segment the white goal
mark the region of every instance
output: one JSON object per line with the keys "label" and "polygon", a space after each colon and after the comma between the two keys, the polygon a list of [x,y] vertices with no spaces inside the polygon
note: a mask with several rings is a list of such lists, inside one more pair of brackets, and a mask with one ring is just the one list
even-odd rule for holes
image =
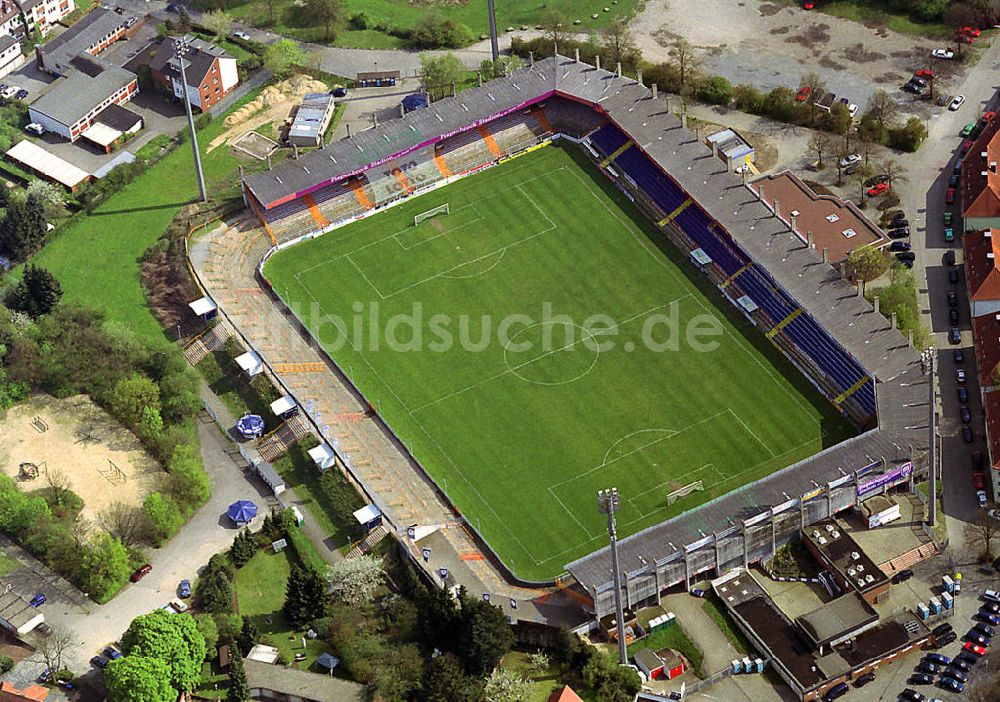
{"label": "white goal", "polygon": [[436,207],[421,213],[420,213],[414,217],[414,226],[418,225],[422,222],[435,216],[442,214],[450,214],[449,205],[450,204],[446,203]]}
{"label": "white goal", "polygon": [[696,491],[700,491],[704,490],[703,483],[701,479],[673,491],[667,494],[667,504],[671,505],[677,500],[686,496]]}

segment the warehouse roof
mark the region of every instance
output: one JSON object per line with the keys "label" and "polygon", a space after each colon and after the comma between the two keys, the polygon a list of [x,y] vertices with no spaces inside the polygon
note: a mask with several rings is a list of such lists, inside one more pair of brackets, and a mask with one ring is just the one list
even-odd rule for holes
{"label": "warehouse roof", "polygon": [[71,70],[65,75],[57,80],[48,91],[31,105],[31,109],[69,127],[73,125],[111,96],[137,79],[135,74],[101,59],[82,54],[72,59],[71,66],[78,70]]}
{"label": "warehouse roof", "polygon": [[31,142],[23,139],[6,152],[7,157],[50,179],[71,189],[89,177],[88,173]]}
{"label": "warehouse roof", "polygon": [[829,643],[861,628],[870,625],[878,620],[878,614],[859,593],[853,591],[826,603],[817,609],[797,617],[795,622],[810,639],[814,647]]}
{"label": "warehouse roof", "polygon": [[126,17],[102,8],[95,8],[82,17],[68,29],[44,44],[41,49],[42,63],[47,70],[62,73],[68,70],[72,59],[83,52],[88,52],[94,47],[120,30],[125,25]]}

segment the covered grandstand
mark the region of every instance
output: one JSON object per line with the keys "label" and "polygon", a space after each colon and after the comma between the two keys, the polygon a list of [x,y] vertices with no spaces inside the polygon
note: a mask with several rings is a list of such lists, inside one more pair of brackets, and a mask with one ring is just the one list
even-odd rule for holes
{"label": "covered grandstand", "polygon": [[[566,138],[582,144],[599,168],[700,268],[771,343],[778,347],[827,398],[864,433],[619,543],[627,606],[656,602],[665,589],[711,569],[719,572],[765,558],[801,528],[857,503],[860,480],[914,462],[916,474],[927,468],[928,388],[917,351],[879,314],[740,177],[736,175],[648,89],[635,80],[557,55],[391,122],[244,179],[244,194],[277,246],[321,233],[415,193],[489,166],[549,138]],[[609,555],[605,548],[566,567],[593,599],[598,618],[612,611],[613,589]]]}

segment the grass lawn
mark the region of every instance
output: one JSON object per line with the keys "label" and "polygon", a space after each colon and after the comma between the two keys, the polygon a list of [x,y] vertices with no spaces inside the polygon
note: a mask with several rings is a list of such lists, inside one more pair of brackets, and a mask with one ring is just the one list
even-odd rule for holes
{"label": "grass lawn", "polygon": [[[581,24],[572,26],[573,31],[585,32],[606,26],[618,17],[630,18],[641,4],[641,0],[618,0],[616,4],[601,0],[550,0],[544,3],[533,0],[506,0],[496,3],[497,27],[502,32],[509,26],[519,29],[522,25],[532,27],[539,23],[549,8],[562,12],[570,24],[579,18]],[[366,15],[368,29],[361,30],[345,27],[335,32],[332,44],[350,48],[384,49],[401,48],[406,45],[405,40],[380,30],[375,27],[411,28],[428,10],[428,4],[409,0],[344,0],[345,16],[352,17],[360,13]],[[311,41],[325,43],[325,30],[301,11],[292,0],[278,0],[273,31]],[[487,0],[469,0],[465,2],[448,2],[434,3],[434,9],[440,11],[444,17],[467,25],[475,38],[489,32]],[[227,10],[234,18],[260,26],[268,20],[266,6],[253,0],[249,0]]]}
{"label": "grass lawn", "polygon": [[677,651],[683,655],[690,663],[696,675],[700,678],[704,677],[703,663],[704,657],[702,653],[689,638],[679,622],[668,628],[659,630],[633,643],[627,647],[627,654],[630,659],[640,650],[649,649],[654,652],[667,648]]}
{"label": "grass lawn", "polygon": [[[182,207],[197,198],[198,191],[190,145],[182,144],[87,216],[80,217],[68,225],[34,257],[32,262],[48,269],[59,279],[65,299],[104,311],[109,320],[120,323],[138,334],[152,338],[165,338],[165,333],[147,305],[140,281],[141,256],[156,241]],[[207,188],[213,197],[234,197],[238,191],[238,179],[232,176],[241,162],[232,149],[220,148],[206,154],[203,148],[225,129],[221,116],[200,132],[199,137]],[[237,107],[256,96],[259,91],[252,91]]]}
{"label": "grass lawn", "polygon": [[872,0],[825,0],[817,3],[817,10],[830,15],[867,24],[875,22],[884,23],[887,28],[892,31],[913,36],[935,38],[951,38],[955,29],[943,22],[919,22],[905,14],[886,11],[879,3]]}
{"label": "grass lawn", "polygon": [[[268,550],[261,550],[245,565],[236,571],[235,583],[240,614],[251,617],[261,633],[268,636],[270,645],[277,647],[288,661],[293,661],[295,654],[303,652],[302,641],[305,632],[293,630],[282,613],[287,582],[292,566],[296,561],[293,553],[287,549],[276,554]],[[329,647],[320,639],[306,639],[306,660],[299,663],[294,663],[293,668],[306,669]]]}
{"label": "grass lawn", "polygon": [[723,633],[737,652],[745,656],[751,648],[750,642],[742,632],[737,628],[728,614],[712,599],[706,599],[703,603],[703,609]]}
{"label": "grass lawn", "polygon": [[0,550],[0,577],[4,577],[18,570],[22,567],[21,563],[16,559]]}
{"label": "grass lawn", "polygon": [[[619,531],[629,535],[788,465],[851,435],[851,428],[775,350],[707,284],[650,223],[576,151],[552,145],[271,257],[265,275],[296,310],[317,310],[307,324],[472,523],[521,578],[547,579],[560,574],[565,564],[605,544],[607,527],[595,504],[596,490],[615,484],[623,495]],[[451,212],[413,227],[413,215],[447,202]],[[667,505],[666,493],[698,481],[705,489]],[[688,341],[695,326],[715,329],[708,347]]]}

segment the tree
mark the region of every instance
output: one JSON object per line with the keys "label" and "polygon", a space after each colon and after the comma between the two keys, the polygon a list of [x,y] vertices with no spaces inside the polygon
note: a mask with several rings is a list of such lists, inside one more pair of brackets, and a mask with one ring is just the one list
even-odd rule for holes
{"label": "tree", "polygon": [[680,91],[681,97],[687,97],[696,77],[700,61],[696,55],[693,48],[685,38],[677,38],[667,51],[673,60],[678,72]]}
{"label": "tree", "polygon": [[982,512],[978,512],[965,526],[965,540],[970,547],[978,550],[981,557],[987,561],[992,560],[995,554],[993,550],[993,543],[1000,535],[1000,520],[997,520]]}
{"label": "tree", "polygon": [[452,86],[462,80],[465,75],[465,69],[460,60],[454,54],[450,53],[438,56],[424,53],[420,55],[420,59],[423,85],[428,94],[432,96],[442,97],[451,93]]}
{"label": "tree", "polygon": [[260,635],[258,628],[250,617],[244,616],[241,629],[237,643],[241,652],[245,655],[250,651]]}
{"label": "tree", "polygon": [[533,673],[541,675],[546,672],[549,668],[551,664],[551,660],[547,654],[540,650],[539,650],[529,655],[529,663]]}
{"label": "tree", "polygon": [[[64,190],[60,187],[47,181],[41,180],[33,180],[27,185],[26,192],[28,196],[35,196],[38,201],[50,208],[59,208],[65,205],[66,201],[66,195]],[[4,194],[6,194],[7,188],[0,188],[4,193],[0,194],[0,208],[6,207],[3,198]]]}
{"label": "tree", "polygon": [[840,102],[835,102],[830,108],[829,112],[824,113],[820,120],[819,124],[820,128],[824,129],[834,134],[841,135],[846,134],[851,127],[853,119],[850,114],[848,107]]}
{"label": "tree", "polygon": [[169,497],[154,491],[145,497],[142,509],[148,528],[148,536],[154,545],[158,545],[170,538],[180,528],[184,520],[182,513]]}
{"label": "tree", "polygon": [[136,655],[122,657],[111,662],[104,671],[110,702],[174,702],[178,695],[171,685],[170,670],[165,662],[157,658]]}
{"label": "tree", "polygon": [[892,159],[888,159],[880,164],[878,170],[886,176],[890,191],[894,181],[899,182],[907,182],[908,178],[903,173],[902,168],[898,162]]}
{"label": "tree", "polygon": [[861,281],[863,286],[869,282],[878,278],[885,273],[889,266],[890,260],[883,251],[870,246],[863,246],[853,250],[848,254],[847,265],[852,277]]}
{"label": "tree", "polygon": [[916,151],[927,135],[927,130],[923,121],[919,118],[914,116],[909,118],[904,126],[897,128],[891,128],[889,131],[889,145],[894,148],[911,153]]}
{"label": "tree", "polygon": [[886,129],[892,125],[899,113],[899,106],[895,99],[884,90],[879,90],[874,93],[869,102],[868,109],[865,115],[873,121],[877,128],[877,140],[881,141],[885,135]]}
{"label": "tree", "polygon": [[58,623],[50,623],[51,633],[45,637],[38,637],[36,644],[38,654],[48,669],[54,672],[65,668],[64,661],[77,646],[75,633]]}
{"label": "tree", "polygon": [[30,264],[25,269],[21,280],[12,288],[7,297],[6,304],[10,309],[24,313],[33,318],[37,318],[49,313],[58,303],[62,295],[61,287],[56,279],[50,272],[43,268]]}
{"label": "tree", "polygon": [[45,202],[39,194],[35,193],[27,195],[21,226],[22,237],[24,249],[23,254],[34,252],[40,248],[46,236],[48,227],[45,211]]}
{"label": "tree", "polygon": [[421,13],[409,34],[411,42],[419,48],[430,49],[445,47],[450,48],[457,48],[472,42],[472,33],[468,26],[454,20],[445,18],[440,11],[433,9]]}
{"label": "tree", "polygon": [[619,63],[629,71],[634,68],[639,57],[639,53],[633,36],[625,20],[620,16],[602,30],[603,46],[609,60],[609,69]]}
{"label": "tree", "polygon": [[597,698],[605,702],[630,702],[641,688],[641,683],[636,673],[630,668],[619,666],[603,653],[593,652],[581,671],[581,675],[586,685],[597,692]]}
{"label": "tree", "polygon": [[227,13],[221,10],[215,10],[204,15],[202,19],[203,25],[214,34],[216,41],[220,41],[226,37],[232,29],[233,24],[233,20]]}
{"label": "tree", "polygon": [[824,154],[828,153],[832,147],[832,138],[825,132],[819,131],[815,131],[812,136],[808,144],[810,151],[816,155],[818,169],[822,169],[824,166],[823,158]]}
{"label": "tree", "polygon": [[[230,664],[228,672],[229,678],[229,685],[226,698],[227,702],[247,702],[250,698],[250,691],[244,668],[243,659],[241,655],[232,655],[230,659]],[[230,641],[230,648],[236,650],[236,641]]]}
{"label": "tree", "polygon": [[194,616],[197,628],[199,632],[205,640],[206,654],[206,660],[212,660],[217,654],[217,649],[219,638],[218,631],[218,627],[213,617],[208,614],[199,614]]}
{"label": "tree", "polygon": [[557,9],[549,7],[542,15],[540,24],[545,33],[545,37],[549,40],[550,43],[557,47],[561,44],[566,35],[563,28],[567,25],[567,19],[564,14]]}
{"label": "tree", "polygon": [[527,699],[531,689],[530,683],[519,675],[505,668],[497,668],[492,671],[487,679],[484,691],[484,702],[523,702]]}
{"label": "tree", "polygon": [[459,651],[464,660],[466,669],[473,674],[484,675],[495,668],[503,657],[513,646],[516,639],[506,618],[501,609],[483,600],[469,596],[463,588],[459,594],[459,603],[462,620],[462,632]]}
{"label": "tree", "polygon": [[230,557],[234,565],[238,568],[242,567],[251,560],[258,550],[258,547],[255,539],[248,529],[242,529],[237,534],[229,551]]}
{"label": "tree", "polygon": [[276,11],[279,5],[279,0],[260,0],[267,17],[265,26],[271,27],[274,26],[276,18]]}
{"label": "tree", "polygon": [[384,579],[384,570],[382,559],[374,555],[369,554],[350,559],[345,559],[334,565],[328,567],[327,578],[331,583],[334,596],[348,604],[357,605],[371,602],[377,589],[382,583]]}
{"label": "tree", "polygon": [[426,669],[423,689],[425,702],[479,702],[479,698],[474,681],[465,675],[461,666],[455,656],[449,653],[440,655],[432,659]]}
{"label": "tree", "polygon": [[815,102],[822,98],[827,91],[827,86],[826,82],[818,72],[811,70],[803,74],[800,78],[800,86],[807,86],[811,89],[806,101],[808,107],[810,123],[815,119],[817,108]]}
{"label": "tree", "polygon": [[210,613],[227,613],[233,610],[233,590],[232,586],[233,574],[232,567],[225,554],[216,554],[208,563],[197,581],[195,595],[200,607]]}
{"label": "tree", "polygon": [[186,614],[170,614],[158,608],[150,613],[134,618],[121,640],[123,653],[127,656],[140,656],[158,659],[166,664],[170,672],[170,685],[178,691],[190,691],[199,680],[206,649],[204,637],[200,634],[194,619]]}
{"label": "tree", "polygon": [[302,628],[308,625],[314,619],[322,616],[325,605],[325,584],[320,574],[310,567],[293,566],[287,583],[286,596],[283,612],[290,623],[297,628]]}
{"label": "tree", "polygon": [[71,491],[71,484],[69,478],[61,468],[54,466],[45,470],[45,476],[52,500],[53,504],[57,507],[62,507],[66,501],[67,497]]}
{"label": "tree", "polygon": [[98,513],[97,522],[111,536],[119,540],[126,548],[130,548],[143,542],[148,538],[149,530],[148,520],[140,507],[122,502],[114,502],[103,509]]}
{"label": "tree", "polygon": [[385,700],[413,700],[413,694],[421,688],[424,660],[419,648],[413,644],[395,645],[389,654],[379,657],[374,667],[373,677],[375,698]]}
{"label": "tree", "polygon": [[284,78],[290,75],[296,67],[302,66],[305,60],[305,54],[297,43],[290,39],[282,38],[266,48],[263,57],[263,65],[277,78]]}
{"label": "tree", "polygon": [[121,542],[105,533],[98,533],[83,551],[80,572],[78,576],[82,589],[97,600],[109,599],[127,580],[131,572],[130,562],[127,550]]}
{"label": "tree", "polygon": [[725,106],[729,104],[733,96],[733,88],[730,82],[725,78],[721,76],[711,76],[700,84],[698,92],[699,98],[708,103]]}
{"label": "tree", "polygon": [[305,8],[310,18],[310,22],[320,25],[324,28],[324,40],[329,42],[333,37],[333,29],[336,24],[342,21],[344,14],[344,8],[341,0],[306,0]]}

